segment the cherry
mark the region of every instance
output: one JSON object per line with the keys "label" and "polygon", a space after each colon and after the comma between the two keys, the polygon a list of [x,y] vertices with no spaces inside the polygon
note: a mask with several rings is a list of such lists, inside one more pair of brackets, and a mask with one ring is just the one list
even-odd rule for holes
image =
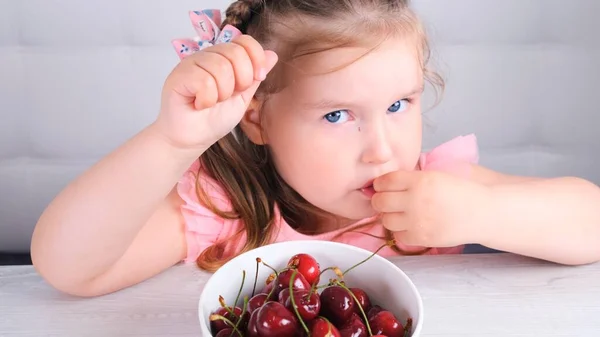
{"label": "cherry", "polygon": [[[309,321],[315,319],[319,315],[321,308],[321,301],[318,293],[307,290],[300,289],[302,290],[295,290],[292,295],[294,302],[293,304],[289,295],[284,304],[290,311],[294,311],[293,306],[294,303],[297,309],[298,313],[304,321]],[[285,290],[285,288],[280,294],[281,298]]]}
{"label": "cherry", "polygon": [[284,307],[281,303],[273,301],[267,301],[260,309],[256,311],[257,315],[256,320],[256,327],[260,337],[291,336],[295,335],[298,329],[298,322],[294,314]]}
{"label": "cherry", "polygon": [[[244,321],[246,318],[247,320],[247,315],[242,315],[242,309],[238,307],[232,308],[228,306],[229,310],[223,307],[219,307],[214,313],[214,314],[222,316],[233,323],[233,324],[237,324],[240,315]],[[210,320],[210,326],[213,334],[215,334],[222,330],[226,328],[231,328],[230,324],[224,320],[220,319]],[[230,309],[235,315],[233,317],[229,311]],[[245,323],[243,320],[240,325]]]}
{"label": "cherry", "polygon": [[320,266],[314,257],[308,254],[301,253],[293,256],[288,262],[288,267],[297,269],[299,273],[303,275],[307,282],[311,285],[317,284],[320,279]]}
{"label": "cherry", "polygon": [[[290,283],[294,270],[292,269],[286,269],[280,273],[275,282],[276,291],[279,293],[283,289],[289,288]],[[292,287],[294,290],[299,289],[310,289],[310,284],[306,280],[303,275],[297,272],[294,278]]]}
{"label": "cherry", "polygon": [[254,310],[250,316],[247,327],[246,332],[247,336],[245,337],[260,337],[260,335],[257,328],[257,319],[259,310]]}
{"label": "cherry", "polygon": [[367,329],[365,325],[359,315],[355,311],[346,323],[343,324],[339,330],[342,337],[365,337],[369,336]]}
{"label": "cherry", "polygon": [[369,324],[371,328],[373,334],[381,334],[385,335],[389,337],[404,337],[404,329],[402,325],[390,311],[383,310],[376,314],[369,319]]}
{"label": "cherry", "polygon": [[338,329],[326,319],[322,317],[318,317],[310,322],[310,337],[342,337]]}
{"label": "cherry", "polygon": [[346,322],[350,317],[354,311],[355,307],[355,302],[347,290],[339,286],[330,286],[325,288],[321,294],[321,315],[326,317],[336,325],[339,326]]}
{"label": "cherry", "polygon": [[[349,288],[352,292],[358,301],[358,303],[363,309],[365,313],[367,313],[371,307],[371,302],[366,292],[363,290],[359,288]],[[357,314],[361,314],[361,312],[358,305],[355,306],[355,311]]]}
{"label": "cherry", "polygon": [[250,314],[261,307],[266,301],[268,295],[263,293],[261,293],[252,297],[248,302],[247,308],[247,312]]}
{"label": "cherry", "polygon": [[289,288],[285,288],[281,290],[278,297],[278,302],[285,306],[286,305],[286,301],[289,299],[290,295],[290,293]]}
{"label": "cherry", "polygon": [[378,305],[373,305],[368,311],[367,315],[368,319],[370,319],[378,313],[384,310],[382,307]]}
{"label": "cherry", "polygon": [[244,337],[244,335],[240,332],[235,330],[231,328],[226,328],[222,330],[221,330],[217,333],[215,337]]}

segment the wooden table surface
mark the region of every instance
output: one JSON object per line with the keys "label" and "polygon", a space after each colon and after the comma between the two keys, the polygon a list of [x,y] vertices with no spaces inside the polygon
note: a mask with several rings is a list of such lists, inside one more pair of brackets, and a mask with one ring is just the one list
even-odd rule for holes
{"label": "wooden table surface", "polygon": [[[600,336],[600,264],[574,267],[556,265],[532,259],[502,253],[443,256],[425,256],[393,258],[393,262],[402,268],[413,280],[423,296],[425,316],[423,336],[499,337],[520,336]],[[202,288],[210,274],[199,271],[192,265],[178,265],[158,276],[141,284],[107,296],[90,299],[75,298],[59,293],[45,283],[30,266],[18,266],[0,267],[0,336],[200,336],[197,314],[197,301]]]}

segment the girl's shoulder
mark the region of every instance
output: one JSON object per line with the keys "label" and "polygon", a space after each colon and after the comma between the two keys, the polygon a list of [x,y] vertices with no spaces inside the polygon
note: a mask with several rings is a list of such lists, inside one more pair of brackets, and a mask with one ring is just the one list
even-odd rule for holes
{"label": "girl's shoulder", "polygon": [[455,173],[461,175],[467,175],[469,167],[463,164],[477,164],[479,161],[479,149],[476,136],[472,134],[456,137],[437,146],[430,150],[421,154],[419,160],[418,166],[420,170],[438,170]]}
{"label": "girl's shoulder", "polygon": [[200,164],[200,160],[196,160],[185,172],[177,183],[177,191],[183,202],[181,209],[183,217],[185,234],[187,246],[187,255],[184,262],[195,262],[203,250],[216,243],[232,236],[240,229],[242,225],[240,220],[232,219],[225,219],[217,214],[200,199],[199,191],[204,191],[207,199],[212,205],[221,211],[227,212],[232,210],[232,206],[230,201],[220,184],[205,173]]}

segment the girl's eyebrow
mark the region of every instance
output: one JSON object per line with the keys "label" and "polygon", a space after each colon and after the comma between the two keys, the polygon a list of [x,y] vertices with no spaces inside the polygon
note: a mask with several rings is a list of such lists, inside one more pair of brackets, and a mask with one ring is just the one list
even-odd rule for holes
{"label": "girl's eyebrow", "polygon": [[[317,109],[321,110],[330,109],[336,109],[347,108],[351,107],[351,103],[347,101],[343,101],[327,99],[320,100],[311,102],[307,102],[302,105],[304,109]],[[424,86],[421,84],[415,88],[408,93],[397,96],[400,99],[406,98],[422,92],[424,91]]]}

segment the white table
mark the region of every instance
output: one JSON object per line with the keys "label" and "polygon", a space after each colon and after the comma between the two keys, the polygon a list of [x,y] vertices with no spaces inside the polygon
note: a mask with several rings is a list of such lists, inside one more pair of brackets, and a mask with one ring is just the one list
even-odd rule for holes
{"label": "white table", "polygon": [[[423,336],[499,337],[520,336],[600,336],[600,264],[575,267],[559,266],[539,261],[507,254],[475,254],[473,255],[413,257],[396,258],[391,260],[405,270],[420,290],[424,299],[425,321]],[[0,267],[0,336],[199,336],[197,313],[197,299],[204,283],[210,275],[196,270],[194,266],[179,265],[148,281],[120,292],[99,298],[89,299],[74,298],[58,293],[47,285],[30,266]]]}

